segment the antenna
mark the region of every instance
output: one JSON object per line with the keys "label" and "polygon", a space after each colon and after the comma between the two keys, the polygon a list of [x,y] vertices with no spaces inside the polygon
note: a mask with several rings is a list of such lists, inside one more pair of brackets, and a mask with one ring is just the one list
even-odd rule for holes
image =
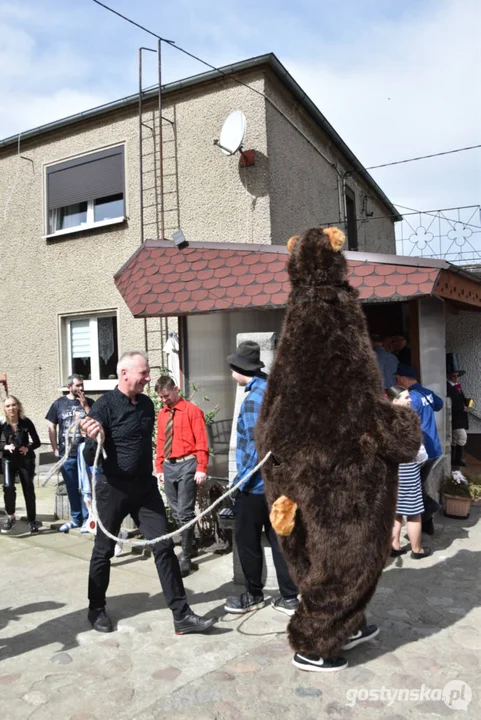
{"label": "antenna", "polygon": [[242,111],[236,110],[230,113],[225,120],[222,127],[219,140],[214,140],[214,144],[218,146],[224,154],[229,156],[234,155],[237,151],[241,149],[244,140],[246,129],[246,118]]}

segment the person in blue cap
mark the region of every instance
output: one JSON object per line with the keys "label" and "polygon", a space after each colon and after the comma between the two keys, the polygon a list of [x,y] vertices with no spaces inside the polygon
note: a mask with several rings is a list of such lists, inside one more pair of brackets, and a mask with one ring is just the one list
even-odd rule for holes
{"label": "person in blue cap", "polygon": [[434,413],[443,409],[444,401],[430,389],[422,386],[417,379],[418,372],[414,367],[399,362],[396,375],[396,384],[408,389],[411,400],[411,408],[416,411],[420,419],[424,445],[429,458],[421,468],[421,478],[423,486],[423,499],[425,511],[423,515],[422,529],[426,534],[433,535],[434,531],[433,515],[440,505],[426,493],[426,485],[432,469],[437,459],[442,456],[443,452],[436,424]]}

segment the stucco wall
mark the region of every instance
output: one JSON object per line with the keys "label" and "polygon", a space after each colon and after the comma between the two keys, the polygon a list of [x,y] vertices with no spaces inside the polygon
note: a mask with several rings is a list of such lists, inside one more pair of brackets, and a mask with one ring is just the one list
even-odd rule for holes
{"label": "stucco wall", "polygon": [[[0,151],[0,210],[7,218],[0,226],[0,372],[7,372],[10,391],[20,397],[29,416],[33,419],[44,441],[47,437],[44,414],[66,380],[66,368],[61,355],[60,316],[111,310],[118,314],[119,351],[145,347],[144,321],[132,319],[111,278],[140,244],[139,159],[137,106],[134,106],[22,141],[21,154],[30,160],[18,159],[15,146]],[[163,97],[165,237],[180,227],[190,240],[259,243],[284,243],[292,233],[312,224],[340,217],[336,176],[323,162],[259,95],[227,78]],[[126,177],[126,221],[120,225],[46,239],[45,166],[121,143],[125,145]],[[158,157],[160,148],[148,128],[144,128],[144,170],[145,238],[160,237]],[[256,150],[255,166],[240,169],[238,156],[227,157],[213,144],[229,111],[241,109],[248,119],[244,148]],[[390,252],[395,248],[391,222],[373,234],[373,223],[359,227],[359,250]],[[157,320],[147,322],[147,345],[154,367],[163,365],[162,346],[166,325]],[[269,73],[269,92],[316,138],[320,133],[290,105]],[[243,74],[242,80],[261,92],[266,91],[266,78],[260,69]],[[156,101],[145,104],[144,121],[157,131],[158,118]],[[360,190],[355,177],[350,184],[357,194]],[[386,213],[380,204],[374,215]]]}
{"label": "stucco wall", "polygon": [[[474,410],[481,415],[481,313],[462,310],[458,311],[452,310],[447,314],[446,337],[446,352],[456,352],[462,368],[466,370],[466,374],[461,379],[463,390],[466,396],[474,399],[475,405]],[[469,432],[476,433],[481,433],[481,422],[470,413],[470,427]]]}
{"label": "stucco wall", "polygon": [[[276,105],[319,148],[329,161],[337,164],[338,173],[270,103],[266,104],[269,172],[269,183],[271,194],[271,211],[272,241],[275,245],[285,243],[290,236],[310,227],[326,222],[338,225],[344,229],[343,182],[340,177],[348,168],[340,154],[325,134],[292,98],[276,78],[269,74],[266,81],[266,92]],[[395,254],[394,223],[385,216],[389,213],[388,209],[361,180],[356,173],[345,180],[355,195],[358,236],[358,249],[362,251]],[[363,208],[371,215],[366,215]],[[364,195],[368,199],[363,202]]]}

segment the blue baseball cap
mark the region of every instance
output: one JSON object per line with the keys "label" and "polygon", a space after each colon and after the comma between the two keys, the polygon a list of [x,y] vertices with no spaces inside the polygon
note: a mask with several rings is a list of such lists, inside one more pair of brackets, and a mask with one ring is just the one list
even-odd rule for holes
{"label": "blue baseball cap", "polygon": [[403,363],[399,363],[397,368],[396,375],[403,377],[412,378],[417,379],[418,371],[413,367],[409,365]]}

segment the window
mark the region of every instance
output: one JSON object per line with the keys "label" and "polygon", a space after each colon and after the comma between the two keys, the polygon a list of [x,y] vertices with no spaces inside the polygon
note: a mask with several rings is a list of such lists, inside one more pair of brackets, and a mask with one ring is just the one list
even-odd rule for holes
{"label": "window", "polygon": [[346,185],[345,191],[346,211],[348,246],[348,250],[358,250],[357,222],[356,213],[355,193]]}
{"label": "window", "polygon": [[118,357],[117,317],[113,314],[103,314],[94,316],[77,316],[64,319],[64,329],[66,365],[66,377],[73,373],[78,373],[84,376],[86,389],[108,389],[116,386],[116,368]]}
{"label": "window", "polygon": [[123,221],[125,217],[124,168],[124,149],[122,145],[47,167],[46,186],[48,216],[47,229],[47,236],[60,234],[93,228],[100,225],[105,225]]}

